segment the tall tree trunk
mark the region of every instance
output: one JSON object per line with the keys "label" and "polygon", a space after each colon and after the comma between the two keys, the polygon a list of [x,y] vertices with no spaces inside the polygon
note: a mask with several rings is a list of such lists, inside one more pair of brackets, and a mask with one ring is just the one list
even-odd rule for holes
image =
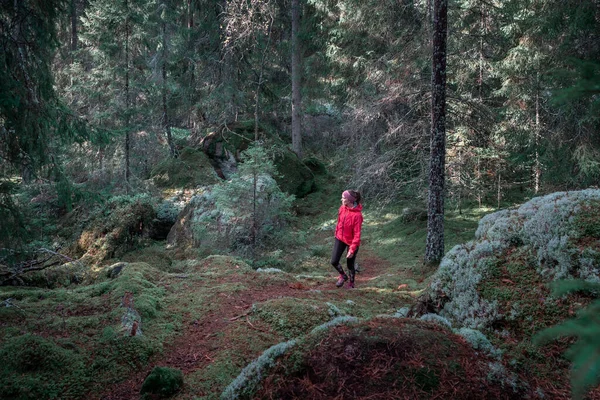
{"label": "tall tree trunk", "polygon": [[534,169],[533,173],[534,177],[534,193],[538,194],[540,187],[541,165],[539,157],[540,128],[540,113],[539,94],[539,90],[536,86],[535,103],[535,117],[534,140],[535,151],[534,164]]}
{"label": "tall tree trunk", "polygon": [[270,18],[269,27],[267,33],[267,42],[262,52],[260,68],[257,85],[256,84],[255,103],[254,111],[255,127],[255,141],[258,142],[259,138],[259,129],[258,131],[259,123],[259,116],[260,94],[261,89],[263,82],[264,70],[266,61],[266,57],[269,50],[270,43],[271,37],[271,31],[273,23],[273,17]]}
{"label": "tall tree trunk", "polygon": [[[188,55],[189,81],[189,85],[187,93],[188,107],[188,126],[192,125],[191,121],[191,117],[193,114],[191,111],[194,97],[195,85],[195,60],[193,54],[193,48],[192,39],[194,24],[194,0],[187,0],[187,12],[186,16],[187,32],[187,37],[188,49],[192,49],[192,55]],[[194,120],[193,125],[194,132],[196,128],[196,120]]]}
{"label": "tall tree trunk", "polygon": [[77,0],[71,0],[70,10],[71,12],[70,19],[71,17],[71,51],[76,51],[78,47],[78,40],[77,17]]}
{"label": "tall tree trunk", "polygon": [[434,0],[433,19],[434,17],[433,32],[432,83],[431,126],[430,161],[428,208],[428,220],[425,259],[425,263],[436,263],[440,261],[444,252],[444,219],[445,155],[446,151],[445,146],[446,64],[447,18],[447,0]]}
{"label": "tall tree trunk", "polygon": [[[129,15],[126,16],[125,33],[125,83],[125,110],[126,114],[125,123],[125,178],[127,187],[128,189],[130,178],[130,134],[129,130],[130,118],[130,84],[129,51]],[[125,1],[127,15],[129,14],[128,1]]]}
{"label": "tall tree trunk", "polygon": [[224,90],[223,93],[224,98],[228,99],[223,107],[222,118],[227,122],[232,119],[237,122],[238,116],[238,102],[236,96],[236,89],[238,86],[239,77],[236,71],[239,57],[235,57],[234,50],[228,48],[227,41],[227,34],[225,30],[226,24],[226,20],[227,0],[219,0],[221,11],[218,15],[220,26],[220,66],[217,79],[219,83]]}
{"label": "tall tree trunk", "polygon": [[299,0],[292,0],[292,30],[291,34],[292,50],[291,68],[292,88],[292,147],[294,152],[301,158],[302,154],[301,113],[301,50],[299,44],[299,39],[298,35],[300,20],[300,9]]}
{"label": "tall tree trunk", "polygon": [[163,49],[162,60],[162,92],[163,114],[163,127],[166,135],[171,157],[176,159],[177,155],[177,151],[173,142],[168,112],[167,93],[167,59],[168,55],[167,42],[166,15],[165,16],[167,6],[163,0],[162,37],[162,45]]}

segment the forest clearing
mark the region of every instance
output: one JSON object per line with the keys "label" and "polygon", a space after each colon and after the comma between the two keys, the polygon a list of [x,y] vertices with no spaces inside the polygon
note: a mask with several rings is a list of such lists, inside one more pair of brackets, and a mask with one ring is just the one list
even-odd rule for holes
{"label": "forest clearing", "polygon": [[0,2],[0,384],[0,399],[485,399],[600,399],[600,188],[600,3],[596,0],[334,0],[21,0]]}

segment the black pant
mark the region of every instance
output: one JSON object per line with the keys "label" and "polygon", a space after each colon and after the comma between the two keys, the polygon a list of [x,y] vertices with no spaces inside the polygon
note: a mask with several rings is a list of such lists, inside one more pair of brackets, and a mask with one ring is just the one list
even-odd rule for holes
{"label": "black pant", "polygon": [[[331,258],[331,263],[338,272],[343,275],[345,274],[344,271],[339,262],[343,253],[349,246],[345,243],[336,238]],[[353,282],[355,275],[355,262],[359,247],[357,247],[352,258],[347,258],[347,267],[349,271],[350,281]]]}

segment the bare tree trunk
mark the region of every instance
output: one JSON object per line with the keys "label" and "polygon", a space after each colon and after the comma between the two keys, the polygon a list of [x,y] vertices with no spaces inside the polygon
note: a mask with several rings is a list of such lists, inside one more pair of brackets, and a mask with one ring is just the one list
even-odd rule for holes
{"label": "bare tree trunk", "polygon": [[432,98],[431,121],[430,166],[428,205],[428,221],[425,259],[425,263],[438,263],[444,255],[444,204],[445,172],[445,134],[446,78],[446,52],[447,30],[447,0],[434,0],[434,7],[432,74]]}
{"label": "bare tree trunk", "polygon": [[71,21],[71,51],[76,51],[78,47],[78,41],[77,18],[77,0],[71,0],[71,6],[70,4],[71,10],[71,17],[70,15]]}
{"label": "bare tree trunk", "polygon": [[502,173],[498,172],[498,176],[497,195],[497,209],[500,209],[500,204],[502,196],[501,187],[501,174]]}
{"label": "bare tree trunk", "polygon": [[[195,85],[195,62],[194,57],[190,56],[188,59],[189,76],[188,101],[188,126],[192,125],[190,122],[192,113],[191,110],[193,102]],[[187,37],[188,47],[192,49],[192,43],[191,39],[193,31],[194,25],[194,13],[193,0],[187,0],[187,30],[188,28]],[[196,123],[194,120],[194,131],[196,128]]]}
{"label": "bare tree trunk", "polygon": [[258,132],[259,122],[259,112],[260,96],[260,92],[263,82],[263,78],[266,59],[267,54],[269,50],[270,41],[271,37],[271,31],[273,23],[273,17],[271,17],[267,34],[267,42],[263,50],[262,55],[258,80],[256,88],[255,99],[254,115],[255,121],[255,141],[258,142],[259,138]]}
{"label": "bare tree trunk", "polygon": [[301,159],[302,155],[302,144],[301,121],[302,116],[301,111],[301,50],[299,44],[299,39],[298,35],[300,20],[300,9],[299,0],[292,0],[292,31],[291,35],[292,47],[291,74],[292,82],[292,149]]}
{"label": "bare tree trunk", "polygon": [[[164,16],[162,22],[162,45],[163,49],[162,60],[162,92],[163,114],[163,125],[166,135],[171,157],[176,159],[177,155],[177,151],[173,142],[168,112],[167,93],[167,59],[168,55],[167,44],[166,16]],[[162,4],[163,8],[163,15],[165,15],[167,5],[163,2]]]}
{"label": "bare tree trunk", "polygon": [[[130,179],[130,134],[129,130],[130,118],[130,79],[129,72],[130,74],[129,59],[129,15],[127,15],[125,28],[126,32],[125,47],[125,58],[126,56],[125,65],[126,69],[125,74],[125,106],[126,110],[125,127],[125,179],[127,187],[127,191],[129,191],[128,187]],[[128,2],[127,0],[125,1],[127,13],[129,13]]]}
{"label": "bare tree trunk", "polygon": [[534,169],[533,173],[534,177],[534,193],[538,194],[540,187],[541,165],[539,157],[540,127],[540,119],[539,78],[539,73],[536,80],[535,107],[535,119],[534,140],[535,152]]}

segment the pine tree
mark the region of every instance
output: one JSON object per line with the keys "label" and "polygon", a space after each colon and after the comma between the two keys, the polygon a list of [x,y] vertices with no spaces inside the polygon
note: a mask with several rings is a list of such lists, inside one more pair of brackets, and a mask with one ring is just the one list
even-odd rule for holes
{"label": "pine tree", "polygon": [[143,57],[145,32],[142,23],[148,14],[147,3],[136,0],[121,0],[117,2],[102,0],[97,0],[90,3],[82,20],[83,24],[80,38],[85,47],[88,59],[84,68],[89,70],[84,76],[80,76],[77,86],[78,92],[83,94],[79,101],[81,109],[87,110],[86,114],[92,124],[109,130],[123,137],[123,175],[127,186],[131,175],[131,132],[140,119],[140,114],[135,114],[139,103],[139,95],[146,70],[146,64]]}

